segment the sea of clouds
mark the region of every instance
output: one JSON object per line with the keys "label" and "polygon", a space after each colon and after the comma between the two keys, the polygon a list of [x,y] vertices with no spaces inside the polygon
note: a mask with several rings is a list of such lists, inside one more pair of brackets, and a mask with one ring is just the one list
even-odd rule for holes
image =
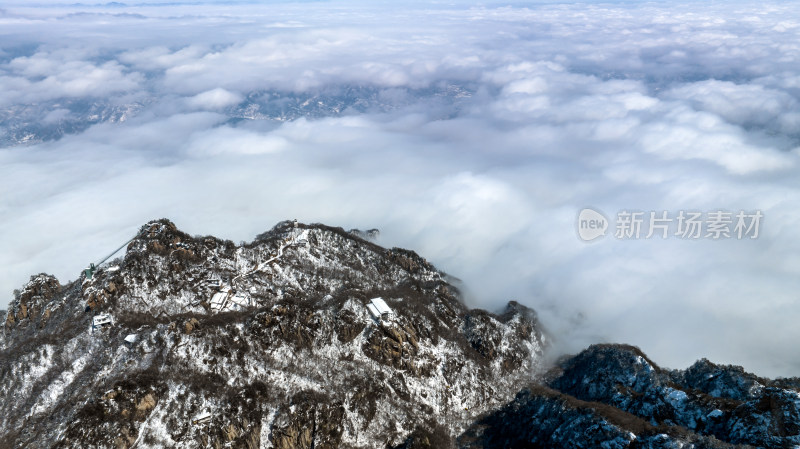
{"label": "sea of clouds", "polygon": [[[167,216],[186,232],[247,241],[284,218],[358,228],[381,228],[380,244],[411,248],[463,281],[469,304],[497,311],[511,298],[537,309],[560,351],[577,351],[596,341],[636,344],[661,364],[680,369],[702,357],[772,376],[800,376],[800,304],[800,10],[791,2],[541,2],[514,4],[328,2],[83,4],[66,1],[36,4],[7,2],[0,10],[0,111],[33,111],[41,126],[57,127],[76,112],[63,105],[78,101],[116,106],[137,105],[121,122],[101,121],[58,138],[0,148],[0,309],[32,273],[53,272],[64,282],[126,240],[147,220]],[[614,239],[614,217],[618,211],[762,211],[758,239]],[[232,111],[263,92],[313,99],[349,89],[371,95],[370,106],[290,119],[232,119]],[[602,211],[612,221],[608,236],[586,244],[577,237],[576,217],[585,206]]]}

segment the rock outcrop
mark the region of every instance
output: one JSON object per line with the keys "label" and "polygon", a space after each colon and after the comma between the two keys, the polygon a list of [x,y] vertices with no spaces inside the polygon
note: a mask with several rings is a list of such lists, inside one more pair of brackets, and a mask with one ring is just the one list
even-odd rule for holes
{"label": "rock outcrop", "polygon": [[481,418],[460,437],[460,446],[466,448],[505,448],[528,447],[546,448],[597,447],[620,448],[755,448],[795,448],[800,440],[799,422],[800,397],[796,379],[771,381],[747,373],[740,367],[716,365],[704,359],[685,370],[667,370],[658,366],[637,348],[625,345],[595,345],[573,357],[565,358],[545,376],[544,382],[527,387],[511,403]]}

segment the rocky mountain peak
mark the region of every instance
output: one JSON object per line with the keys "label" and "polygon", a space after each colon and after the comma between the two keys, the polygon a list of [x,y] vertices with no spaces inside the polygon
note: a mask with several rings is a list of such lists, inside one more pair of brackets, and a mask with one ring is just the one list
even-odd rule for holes
{"label": "rocky mountain peak", "polygon": [[513,300],[497,313],[465,307],[454,280],[412,250],[381,247],[365,234],[324,225],[283,221],[248,243],[237,244],[210,236],[190,236],[165,219],[147,222],[128,245],[126,254],[64,285],[50,275],[39,274],[19,290],[7,313],[0,340],[0,447],[197,448],[448,448],[595,447],[618,448],[794,448],[800,446],[800,379],[764,379],[737,366],[716,364],[703,358],[685,370],[661,368],[636,346],[598,343],[572,356],[564,356],[544,373],[542,356],[548,341],[535,311]]}
{"label": "rocky mountain peak", "polygon": [[746,372],[743,367],[731,365],[717,365],[706,359],[701,359],[682,372],[676,372],[674,377],[676,381],[693,389],[699,390],[712,396],[742,401],[755,397],[760,387],[769,383],[767,380]]}
{"label": "rocky mountain peak", "polygon": [[549,383],[552,387],[579,398],[587,398],[591,400],[613,396],[619,392],[620,388],[631,389],[635,391],[642,391],[661,382],[659,375],[661,369],[653,362],[638,348],[628,345],[599,344],[591,346],[574,357],[568,359],[559,367],[560,375]]}
{"label": "rocky mountain peak", "polygon": [[[125,256],[98,267],[92,273],[62,287],[54,278],[45,277],[27,285],[14,307],[14,321],[6,326],[0,354],[0,393],[9,395],[0,406],[0,429],[15,447],[34,446],[43,440],[56,447],[201,447],[227,444],[236,447],[352,447],[401,446],[422,437],[451,442],[477,415],[512,399],[520,383],[529,382],[540,363],[546,341],[533,310],[513,302],[500,315],[466,308],[450,278],[413,251],[382,247],[354,233],[323,225],[283,221],[248,243],[238,244],[213,237],[189,236],[166,219],[147,222],[128,246]],[[50,310],[50,320],[33,322],[31,313],[17,320],[21,304],[35,304],[41,310]],[[368,306],[378,304],[390,310],[390,314],[378,315]]]}
{"label": "rocky mountain peak", "polygon": [[646,420],[648,425],[672,435],[683,434],[690,441],[698,441],[701,447],[723,447],[722,442],[734,445],[750,445],[754,447],[795,447],[800,441],[800,391],[792,381],[770,381],[745,372],[741,367],[716,365],[706,360],[700,360],[686,370],[668,370],[658,367],[637,348],[627,345],[593,345],[576,356],[567,358],[554,370],[549,373],[548,386],[562,393],[583,401],[608,405],[615,409]]}
{"label": "rocky mountain peak", "polygon": [[43,273],[31,277],[29,281],[23,286],[21,290],[15,291],[15,296],[9,307],[6,317],[5,324],[6,328],[12,328],[18,323],[26,320],[34,322],[46,322],[49,318],[50,310],[45,306],[62,291],[62,286],[54,276]]}

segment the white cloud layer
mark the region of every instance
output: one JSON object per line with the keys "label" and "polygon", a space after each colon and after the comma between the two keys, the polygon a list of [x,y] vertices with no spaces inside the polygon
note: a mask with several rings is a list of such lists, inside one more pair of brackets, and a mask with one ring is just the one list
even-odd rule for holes
{"label": "white cloud layer", "polygon": [[[123,107],[134,103],[136,113],[112,120],[97,112],[96,124],[43,143],[0,147],[0,291],[8,297],[32,274],[45,271],[70,281],[86,265],[117,246],[147,220],[166,216],[187,232],[247,241],[282,219],[382,230],[381,244],[412,248],[466,283],[471,304],[495,310],[511,298],[536,308],[564,351],[575,351],[598,340],[633,343],[667,366],[682,367],[703,356],[768,375],[800,376],[800,358],[795,349],[800,336],[800,144],[800,10],[786,2],[675,3],[667,2],[531,4],[527,7],[450,5],[376,6],[365,3],[175,4],[119,7],[11,4],[0,12],[0,108],[0,118],[34,110],[41,126],[55,126],[79,111],[74,101]],[[758,240],[686,241],[677,238],[622,241],[607,237],[590,244],[579,241],[574,225],[579,209],[592,206],[611,215],[620,210],[762,210],[765,217]],[[323,111],[300,119],[293,111]]]}

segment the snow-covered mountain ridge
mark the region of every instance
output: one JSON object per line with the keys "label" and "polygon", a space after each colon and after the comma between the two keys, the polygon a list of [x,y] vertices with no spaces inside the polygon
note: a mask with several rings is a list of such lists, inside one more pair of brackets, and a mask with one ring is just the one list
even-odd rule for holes
{"label": "snow-covered mountain ridge", "polygon": [[286,221],[246,244],[184,234],[166,219],[146,223],[129,245],[125,256],[63,285],[51,275],[37,274],[14,296],[0,336],[0,448],[219,448],[625,448],[800,448],[800,379],[764,379],[735,366],[717,365],[703,359],[683,371],[661,368],[637,348],[625,345],[594,345],[547,368],[542,360],[549,341],[534,311],[512,300],[499,314],[465,307],[453,279],[412,251],[375,245],[376,229],[366,232]]}
{"label": "snow-covered mountain ridge", "polygon": [[[3,331],[0,430],[13,447],[315,447],[372,447],[401,444],[413,433],[456,435],[469,425],[475,416],[507,402],[538,366],[546,342],[534,312],[512,301],[501,315],[466,308],[446,276],[412,251],[384,248],[338,228],[284,222],[245,245],[182,233],[167,219],[148,223],[128,246],[125,258],[100,267],[92,276],[64,285],[44,274],[33,277],[10,306]],[[366,308],[371,298],[382,297],[396,315],[392,320],[375,319]],[[114,324],[89,332],[93,317],[109,315]]]}

